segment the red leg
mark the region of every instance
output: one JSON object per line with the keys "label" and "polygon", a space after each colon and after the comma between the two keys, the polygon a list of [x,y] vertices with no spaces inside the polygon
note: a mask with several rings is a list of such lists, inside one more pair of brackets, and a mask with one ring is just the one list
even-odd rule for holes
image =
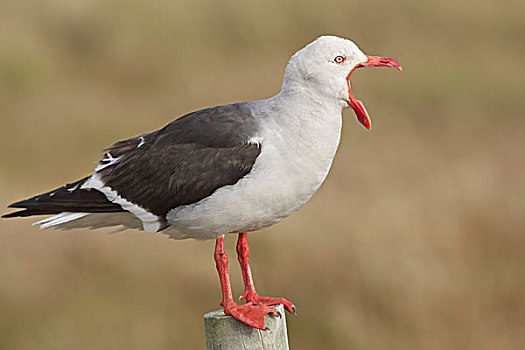
{"label": "red leg", "polygon": [[271,314],[275,316],[280,316],[275,309],[266,305],[260,305],[252,303],[248,303],[244,305],[238,305],[234,302],[228,272],[228,257],[224,248],[224,237],[220,237],[216,241],[215,251],[214,256],[219,276],[223,297],[221,304],[224,308],[224,313],[233,317],[238,320],[255,328],[266,330],[264,326],[264,318],[266,314]]}
{"label": "red leg", "polygon": [[256,293],[251,270],[249,263],[249,257],[250,253],[248,245],[248,238],[247,233],[240,233],[237,244],[237,249],[238,259],[241,266],[245,287],[245,292],[241,295],[240,299],[246,299],[246,301],[258,304],[271,305],[283,304],[286,310],[293,314],[297,314],[294,304],[283,298],[261,297]]}

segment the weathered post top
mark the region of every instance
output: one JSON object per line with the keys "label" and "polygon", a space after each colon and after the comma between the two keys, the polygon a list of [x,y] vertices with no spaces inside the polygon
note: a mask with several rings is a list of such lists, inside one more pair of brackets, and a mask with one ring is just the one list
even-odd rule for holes
{"label": "weathered post top", "polygon": [[270,330],[264,331],[253,328],[238,321],[230,316],[226,316],[222,310],[214,311],[204,315],[204,320],[207,350],[254,350],[258,349],[273,350],[289,350],[286,325],[285,312],[283,305],[278,305],[274,308],[281,314],[280,318],[269,315],[265,315],[265,326]]}

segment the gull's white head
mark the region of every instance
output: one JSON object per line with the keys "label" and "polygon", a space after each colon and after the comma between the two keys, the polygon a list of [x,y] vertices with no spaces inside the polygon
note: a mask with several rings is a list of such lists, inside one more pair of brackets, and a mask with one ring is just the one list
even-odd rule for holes
{"label": "gull's white head", "polygon": [[343,107],[352,107],[358,119],[369,130],[371,126],[371,122],[362,102],[356,99],[351,92],[349,79],[351,74],[356,68],[368,66],[383,66],[396,68],[401,71],[401,66],[394,59],[365,55],[352,41],[334,36],[322,36],[309,44],[292,56],[287,66],[283,86],[283,91],[306,91],[313,97],[318,96],[324,99],[332,100]]}

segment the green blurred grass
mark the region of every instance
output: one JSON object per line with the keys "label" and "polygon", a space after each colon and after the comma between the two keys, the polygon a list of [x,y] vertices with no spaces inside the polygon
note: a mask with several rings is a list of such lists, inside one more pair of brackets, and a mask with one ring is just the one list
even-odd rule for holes
{"label": "green blurred grass", "polygon": [[[370,134],[358,125],[352,112],[346,110],[342,143],[328,181],[307,206],[283,223],[251,236],[255,278],[262,294],[284,295],[298,304],[300,316],[289,318],[290,343],[296,349],[524,349],[525,299],[525,190],[523,185],[525,137],[525,122],[522,111],[525,44],[524,4],[520,1],[466,1],[414,2],[270,1],[257,3],[201,0],[189,2],[155,1],[4,1],[0,4],[0,165],[0,203],[6,204],[81,177],[93,170],[101,149],[115,141],[162,126],[181,114],[208,106],[267,97],[279,90],[286,61],[295,51],[319,35],[329,33],[351,38],[367,53],[395,57],[404,67],[403,75],[391,70],[359,70],[352,79],[355,94],[366,103],[374,124]],[[164,236],[132,231],[108,236],[102,231],[37,231],[26,219],[0,222],[0,349],[143,349],[204,348],[202,314],[218,307],[220,292],[212,258],[213,242],[171,241]],[[233,262],[231,274],[237,296],[241,290],[239,270]],[[231,236],[227,244],[232,255],[234,240]]]}

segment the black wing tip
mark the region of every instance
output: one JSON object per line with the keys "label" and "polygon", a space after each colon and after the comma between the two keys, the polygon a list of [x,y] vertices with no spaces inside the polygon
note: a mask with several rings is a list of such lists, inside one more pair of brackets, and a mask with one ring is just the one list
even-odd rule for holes
{"label": "black wing tip", "polygon": [[39,201],[42,198],[49,195],[49,193],[51,193],[54,191],[42,194],[29,198],[15,202],[8,205],[8,208],[18,208],[27,209],[31,208],[38,209],[34,207],[36,207],[41,205]]}
{"label": "black wing tip", "polygon": [[1,218],[8,218],[21,217],[30,216],[27,214],[23,214],[28,211],[26,210],[19,210],[21,211],[17,211],[10,213],[2,215]]}
{"label": "black wing tip", "polygon": [[8,208],[23,209],[18,211],[2,215],[2,218],[24,217],[36,215],[44,215],[57,214],[63,212],[81,212],[96,213],[119,212],[125,211],[120,205],[110,202],[103,193],[96,190],[84,190],[79,187],[87,178],[77,181],[63,186],[54,190],[44,193],[19,201],[9,204]]}
{"label": "black wing tip", "polygon": [[28,209],[28,205],[29,207],[31,203],[34,203],[35,198],[39,196],[23,200],[9,204],[7,207],[9,208],[24,209],[2,215],[1,218],[6,218],[23,217],[33,215],[39,215],[34,211],[36,210],[32,210]]}
{"label": "black wing tip", "polygon": [[58,214],[59,212],[60,211],[48,210],[29,209],[31,208],[27,209],[26,209],[13,212],[2,215],[1,218],[6,218],[25,217],[37,215],[47,215]]}
{"label": "black wing tip", "polygon": [[34,201],[35,198],[31,198],[31,199],[22,200],[17,202],[12,203],[8,205],[8,208],[26,208],[28,205],[29,204]]}
{"label": "black wing tip", "polygon": [[25,211],[23,209],[22,211],[18,211],[2,215],[1,218],[7,218],[22,217],[23,215],[19,214]]}

